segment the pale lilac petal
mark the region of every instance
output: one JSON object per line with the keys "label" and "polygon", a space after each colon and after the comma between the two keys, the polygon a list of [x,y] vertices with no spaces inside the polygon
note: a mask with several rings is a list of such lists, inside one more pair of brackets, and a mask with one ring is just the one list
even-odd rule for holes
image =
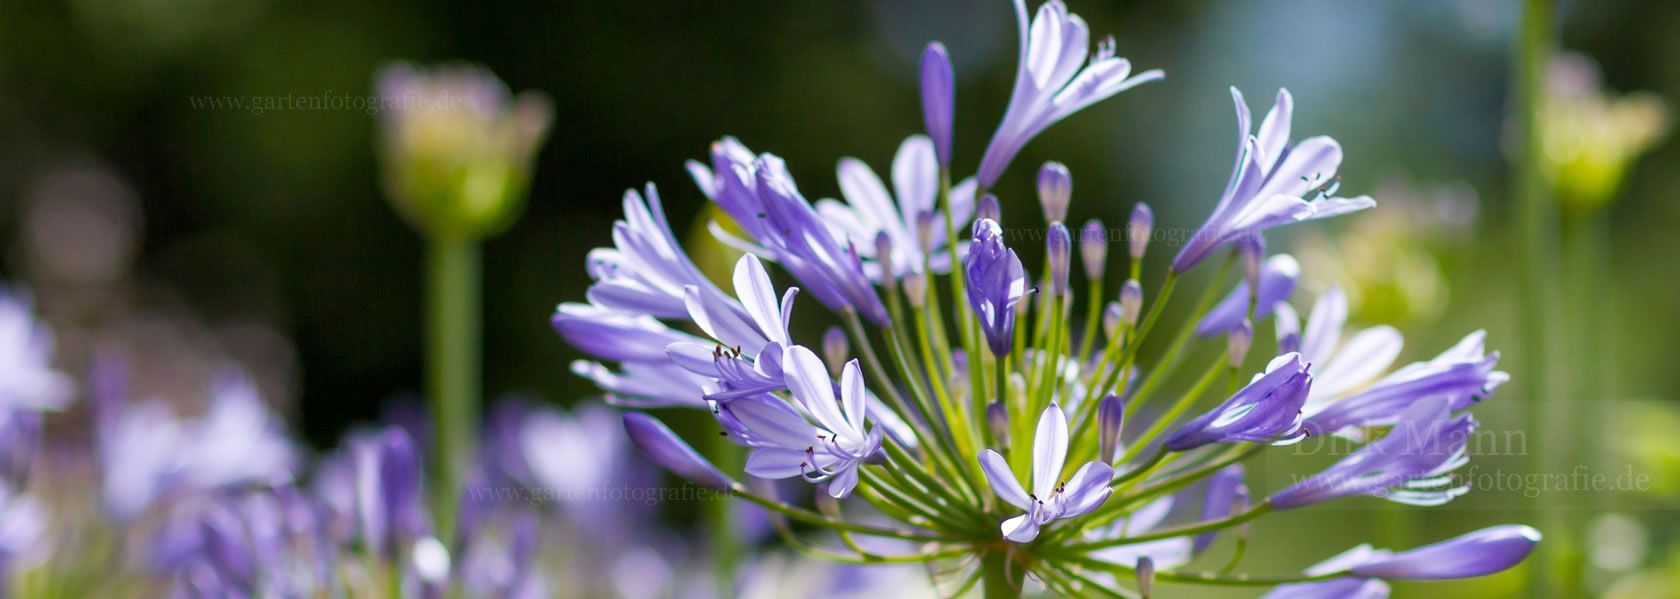
{"label": "pale lilac petal", "polygon": [[777,398],[767,395],[755,395],[732,400],[727,405],[728,411],[753,433],[783,447],[796,448],[812,445],[818,442],[816,429],[797,412]]}
{"label": "pale lilac petal", "polygon": [[1319,399],[1327,399],[1372,381],[1385,372],[1402,351],[1403,336],[1391,326],[1379,325],[1361,331],[1349,339],[1326,361],[1318,368],[1309,402]]}
{"label": "pale lilac petal", "polygon": [[808,409],[822,427],[856,443],[863,443],[862,435],[851,430],[834,395],[833,383],[819,357],[807,348],[795,345],[787,348],[782,356],[785,378],[793,395]]}
{"label": "pale lilac petal", "polygon": [[[787,325],[777,300],[775,290],[763,265],[755,255],[747,254],[738,261],[734,271],[733,281],[737,297],[756,325],[760,333],[770,341],[786,345],[788,341]],[[742,351],[748,351],[744,346]],[[750,351],[756,354],[757,350]]]}
{"label": "pale lilac petal", "polygon": [[1293,102],[1292,97],[1286,89],[1280,89],[1274,106],[1265,117],[1257,133],[1258,146],[1262,159],[1262,166],[1269,171],[1274,170],[1277,159],[1282,155],[1290,136]]}
{"label": "pale lilac petal", "polygon": [[1109,484],[1113,475],[1113,468],[1100,462],[1089,462],[1083,466],[1065,483],[1062,500],[1065,506],[1061,518],[1072,518],[1086,514],[1100,506],[1113,491]]}
{"label": "pale lilac petal", "polygon": [[841,382],[841,400],[843,404],[848,431],[861,434],[864,430],[864,420],[866,416],[865,403],[867,399],[867,392],[858,360],[853,359],[843,367]]}
{"label": "pale lilac petal", "polygon": [[1332,286],[1321,294],[1315,303],[1309,315],[1301,340],[1301,353],[1306,360],[1314,362],[1329,359],[1336,350],[1347,317],[1348,307],[1346,295],[1337,286]]}
{"label": "pale lilac petal", "polygon": [[652,461],[694,483],[714,489],[727,489],[733,484],[731,480],[679,438],[662,423],[650,416],[637,412],[624,414],[624,424],[630,440]]}
{"label": "pale lilac petal", "polygon": [[982,469],[996,494],[1002,499],[1014,506],[1026,510],[1031,510],[1033,503],[1026,490],[1022,487],[1005,459],[997,452],[987,448],[981,452],[979,458]]}
{"label": "pale lilac petal", "polygon": [[1004,521],[1001,526],[1001,532],[1006,539],[1019,543],[1031,542],[1038,535],[1040,524],[1029,514],[1023,514]]}
{"label": "pale lilac petal", "polygon": [[1066,417],[1057,404],[1053,401],[1041,415],[1036,430],[1033,451],[1033,488],[1036,495],[1041,498],[1048,498],[1053,492],[1059,482],[1058,478],[1064,466],[1068,447],[1068,434]]}

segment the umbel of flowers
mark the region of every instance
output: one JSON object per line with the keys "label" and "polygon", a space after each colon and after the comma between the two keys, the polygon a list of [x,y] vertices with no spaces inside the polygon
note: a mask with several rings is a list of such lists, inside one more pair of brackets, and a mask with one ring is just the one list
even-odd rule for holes
{"label": "umbel of flowers", "polygon": [[[1476,422],[1466,411],[1506,380],[1478,331],[1433,359],[1392,369],[1402,338],[1388,326],[1345,332],[1346,299],[1334,289],[1313,302],[1304,325],[1290,302],[1300,266],[1286,254],[1266,256],[1264,230],[1370,208],[1371,198],[1336,196],[1342,147],[1330,136],[1298,137],[1291,130],[1293,98],[1282,90],[1256,128],[1243,95],[1232,89],[1239,133],[1232,172],[1211,214],[1153,285],[1145,285],[1141,262],[1155,223],[1148,207],[1137,204],[1121,240],[1095,220],[1074,231],[1065,222],[1073,181],[1064,165],[1047,163],[1036,180],[1047,223],[1005,227],[992,188],[1019,150],[1048,127],[1082,108],[1163,76],[1157,69],[1134,74],[1109,37],[1093,45],[1087,24],[1057,0],[1030,12],[1015,0],[1021,54],[1006,112],[972,177],[961,177],[950,146],[955,103],[949,58],[940,43],[929,44],[920,67],[927,135],[911,135],[899,148],[886,182],[861,160],[841,159],[837,172],[842,199],[807,200],[779,158],[725,137],[689,169],[702,194],[733,218],[742,236],[711,230],[744,253],[726,286],[709,281],[682,250],[653,185],[627,192],[609,246],[590,253],[588,303],[562,303],[551,321],[563,338],[599,360],[573,364],[622,407],[708,409],[723,434],[746,450],[745,475],[757,479],[804,479],[822,490],[818,509],[807,510],[708,462],[654,417],[636,411],[624,415],[631,440],[658,463],[697,484],[723,489],[774,512],[786,543],[813,556],[854,563],[942,562],[958,594],[979,583],[988,596],[1014,596],[1031,587],[1069,596],[1139,597],[1157,583],[1278,586],[1277,596],[1386,596],[1387,580],[1477,577],[1509,568],[1525,558],[1540,537],[1528,526],[1497,526],[1405,552],[1358,548],[1299,574],[1237,574],[1249,522],[1268,514],[1361,495],[1424,506],[1442,504],[1467,491],[1454,477]],[[1342,436],[1364,445],[1327,470],[1263,495],[1244,484],[1243,461],[1310,435]],[[1145,340],[1166,328],[1159,319],[1183,274],[1205,264],[1218,271],[1161,355],[1140,355]],[[800,295],[814,298],[843,322],[812,350],[789,334]],[[1238,538],[1228,567],[1211,571],[1185,569],[1223,533]],[[1027,239],[1045,242],[1045,269],[1033,278],[1009,243]],[[863,550],[859,536],[917,541],[918,552],[887,555]],[[1222,343],[1226,350],[1206,365],[1183,365],[1192,343]],[[1123,241],[1129,260],[1122,283],[1109,278],[1108,252]],[[788,520],[835,531],[838,545],[800,537]],[[1202,371],[1187,390],[1164,387],[1181,366]],[[1275,318],[1276,344],[1254,340],[1256,320]],[[1076,247],[1086,274],[1085,290],[1069,284]],[[773,263],[797,284],[782,288],[769,274]],[[1217,304],[1233,269],[1243,277]]]}

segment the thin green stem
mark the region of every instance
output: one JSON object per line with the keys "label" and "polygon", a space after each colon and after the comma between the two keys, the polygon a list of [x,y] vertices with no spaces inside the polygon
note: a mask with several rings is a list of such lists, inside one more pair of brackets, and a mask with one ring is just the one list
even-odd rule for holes
{"label": "thin green stem", "polygon": [[478,245],[475,241],[456,239],[434,239],[430,242],[427,264],[427,398],[434,424],[435,477],[433,491],[439,532],[447,538],[453,536],[455,505],[462,490],[462,475],[474,454],[480,393],[481,301],[481,262]]}

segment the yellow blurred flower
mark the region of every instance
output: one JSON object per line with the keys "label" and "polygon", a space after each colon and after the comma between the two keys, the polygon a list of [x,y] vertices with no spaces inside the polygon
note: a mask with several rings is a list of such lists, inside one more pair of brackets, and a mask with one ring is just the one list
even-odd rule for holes
{"label": "yellow blurred flower", "polygon": [[552,107],[545,95],[529,91],[512,98],[506,86],[485,68],[468,65],[452,65],[425,72],[404,63],[384,68],[377,81],[383,132],[381,154],[386,192],[400,213],[427,236],[474,240],[499,233],[515,220],[522,209],[536,152],[552,121]]}
{"label": "yellow blurred flower", "polygon": [[1603,89],[1598,68],[1590,58],[1579,54],[1563,53],[1554,57],[1546,72],[1546,86],[1540,102],[1540,138],[1543,154],[1543,173],[1568,212],[1576,214],[1590,213],[1606,204],[1614,198],[1634,160],[1666,136],[1669,128],[1667,110],[1661,99],[1650,93],[1638,92],[1617,96]]}

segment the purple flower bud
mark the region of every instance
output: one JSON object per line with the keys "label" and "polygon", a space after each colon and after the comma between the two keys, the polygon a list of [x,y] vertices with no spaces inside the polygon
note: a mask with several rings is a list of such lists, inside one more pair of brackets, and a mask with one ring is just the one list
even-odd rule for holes
{"label": "purple flower bud", "polygon": [[[1259,267],[1257,297],[1249,290],[1257,288],[1245,280],[1213,307],[1197,325],[1196,334],[1204,337],[1213,336],[1233,329],[1244,319],[1248,317],[1248,308],[1251,301],[1255,304],[1254,318],[1259,319],[1269,316],[1273,308],[1292,294],[1300,273],[1299,263],[1289,254],[1277,254],[1264,261]],[[1245,271],[1249,268],[1245,256]]]}
{"label": "purple flower bud", "polygon": [[1408,580],[1438,580],[1477,577],[1502,571],[1516,565],[1526,558],[1541,539],[1541,533],[1532,527],[1520,525],[1502,525],[1484,529],[1433,544],[1375,559],[1351,568],[1351,572],[1356,576]]}
{"label": "purple flower bud", "polygon": [[914,223],[916,238],[923,256],[932,255],[933,250],[935,217],[933,211],[921,211],[916,215]]}
{"label": "purple flower bud", "polygon": [[1103,323],[1105,334],[1111,339],[1115,337],[1118,333],[1119,328],[1125,317],[1125,312],[1119,301],[1111,301],[1106,306],[1103,317]]}
{"label": "purple flower bud", "polygon": [[885,231],[880,231],[875,238],[875,257],[878,265],[881,270],[881,281],[891,290],[896,280],[894,276],[895,266],[892,260],[894,249],[891,239]]}
{"label": "purple flower bud", "polygon": [[998,199],[994,194],[988,193],[980,198],[975,217],[976,221],[983,220],[991,220],[995,222],[1001,223],[1001,207]]}
{"label": "purple flower bud", "polygon": [[1122,287],[1119,296],[1125,322],[1128,326],[1135,326],[1139,319],[1143,292],[1140,283],[1134,279],[1129,279]]}
{"label": "purple flower bud", "polygon": [[651,461],[695,484],[718,490],[729,490],[734,483],[729,478],[678,437],[667,427],[655,418],[639,412],[629,412],[624,415],[624,425],[630,439]]}
{"label": "purple flower bud", "polygon": [[1153,559],[1149,556],[1143,556],[1138,559],[1136,566],[1136,583],[1140,595],[1146,598],[1151,595],[1153,582],[1155,577],[1155,567]]}
{"label": "purple flower bud", "polygon": [[986,219],[975,222],[973,229],[973,241],[969,246],[964,265],[968,278],[967,299],[979,320],[991,351],[997,356],[1008,355],[1012,341],[1016,307],[1029,293],[1025,271],[1016,253],[1004,245],[1002,228],[993,220]]}
{"label": "purple flower bud", "polygon": [[1250,321],[1244,319],[1239,326],[1228,334],[1228,344],[1227,348],[1229,364],[1233,368],[1239,367],[1244,361],[1252,343],[1253,333],[1253,327]]}
{"label": "purple flower bud", "polygon": [[943,168],[950,165],[950,151],[954,113],[954,91],[952,67],[945,47],[939,41],[928,44],[922,57],[920,81],[924,114],[928,135],[933,139],[939,163]]}
{"label": "purple flower bud", "polygon": [[906,274],[901,282],[909,304],[913,309],[920,309],[925,305],[927,288],[927,280],[923,274],[914,271]]}
{"label": "purple flower bud", "polygon": [[1128,240],[1130,256],[1133,260],[1139,260],[1143,258],[1149,240],[1152,235],[1154,220],[1152,211],[1146,203],[1139,202],[1135,206],[1128,224]]}
{"label": "purple flower bud", "polygon": [[1299,351],[1301,338],[1300,320],[1298,314],[1287,301],[1279,301],[1274,304],[1275,319],[1274,324],[1279,352],[1292,352]]}
{"label": "purple flower bud", "polygon": [[1050,272],[1050,283],[1051,293],[1059,298],[1065,296],[1068,290],[1072,244],[1068,228],[1060,220],[1050,223],[1047,236],[1047,253],[1049,258]]}
{"label": "purple flower bud", "polygon": [[1245,280],[1251,295],[1257,293],[1260,288],[1260,281],[1263,270],[1262,266],[1265,256],[1265,246],[1264,239],[1258,233],[1243,238],[1236,243],[1236,249],[1241,258]]}
{"label": "purple flower bud", "polygon": [[1106,230],[1099,219],[1090,219],[1084,226],[1080,235],[1081,254],[1088,279],[1095,280],[1101,278],[1106,263],[1107,247]]}
{"label": "purple flower bud", "polygon": [[1044,163],[1038,175],[1037,188],[1046,222],[1059,222],[1065,220],[1071,197],[1071,174],[1063,163],[1053,161]]}
{"label": "purple flower bud", "polygon": [[1113,464],[1119,459],[1122,449],[1121,435],[1123,431],[1124,417],[1124,401],[1119,395],[1110,395],[1101,400],[1098,407],[1099,445],[1099,461],[1106,463]]}
{"label": "purple flower bud", "polygon": [[849,358],[849,346],[846,334],[839,326],[831,326],[826,331],[822,339],[822,346],[825,359],[832,372],[838,373]]}
{"label": "purple flower bud", "polygon": [[1006,407],[1000,401],[992,401],[987,408],[987,422],[999,449],[1006,450],[1009,446],[1009,421]]}

